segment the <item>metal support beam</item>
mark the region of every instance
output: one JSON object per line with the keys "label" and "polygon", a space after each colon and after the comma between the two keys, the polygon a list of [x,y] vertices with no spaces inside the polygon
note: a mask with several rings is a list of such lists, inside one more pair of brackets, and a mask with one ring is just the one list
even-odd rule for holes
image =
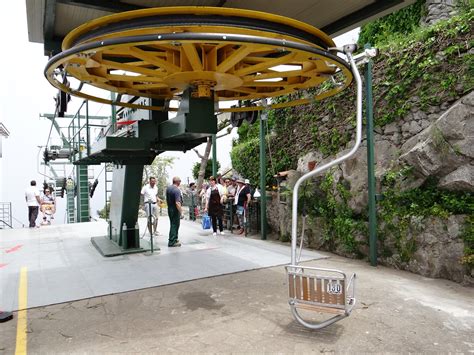
{"label": "metal support beam", "polygon": [[95,0],[57,0],[58,3],[80,7],[115,13],[127,11],[137,10],[147,8],[147,7],[133,5],[124,3],[120,1],[104,0],[99,1]]}
{"label": "metal support beam", "polygon": [[43,21],[43,36],[45,41],[53,39],[55,22],[56,14],[56,0],[45,0],[45,9]]}
{"label": "metal support beam", "polygon": [[[377,266],[377,240],[376,227],[377,223],[376,218],[375,178],[375,168],[374,145],[373,107],[372,80],[372,61],[370,60],[366,63],[365,72],[366,102],[366,119],[367,123],[366,127],[367,141],[367,155],[368,177],[368,195],[369,217],[369,246],[370,262],[372,266]],[[368,49],[370,48],[370,44],[366,44],[364,48]]]}
{"label": "metal support beam", "polygon": [[62,40],[58,40],[55,36],[54,31],[55,27],[56,11],[56,0],[45,0],[45,8],[43,20],[43,31],[44,51],[44,55],[51,56],[61,52],[61,44]]}
{"label": "metal support beam", "polygon": [[[41,118],[53,119],[54,118],[68,118],[70,119],[78,117],[78,115],[70,115],[65,114],[63,117],[58,117],[53,114],[47,113],[40,113],[39,116]],[[87,118],[90,120],[107,120],[111,118],[108,116],[93,116],[91,115]],[[82,116],[79,115],[82,118],[86,117],[82,115]],[[68,128],[66,127],[60,127],[63,128]]]}
{"label": "metal support beam", "polygon": [[379,13],[390,8],[400,4],[404,2],[404,0],[377,0],[372,3],[353,13],[323,27],[321,29],[325,34],[331,35],[349,27],[362,21],[363,21],[372,16],[375,16]]}
{"label": "metal support beam", "polygon": [[[109,133],[114,133],[117,129],[117,106],[115,105],[111,105],[111,123],[112,131]],[[111,92],[111,100],[113,103],[116,99],[116,94],[113,92]]]}
{"label": "metal support beam", "polygon": [[261,202],[260,206],[261,210],[261,239],[265,240],[267,236],[267,225],[266,202],[266,158],[265,125],[267,118],[267,112],[265,111],[261,114],[259,110],[259,117],[260,129],[259,127],[260,143],[259,145],[260,149],[260,176]]}

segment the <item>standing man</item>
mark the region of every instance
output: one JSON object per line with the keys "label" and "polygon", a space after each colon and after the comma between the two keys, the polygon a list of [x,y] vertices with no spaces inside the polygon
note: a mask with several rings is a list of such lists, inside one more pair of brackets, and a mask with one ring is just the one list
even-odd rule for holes
{"label": "standing man", "polygon": [[239,185],[238,194],[236,197],[237,205],[237,209],[236,213],[238,217],[239,221],[240,229],[237,233],[239,234],[243,234],[245,230],[246,217],[246,213],[248,205],[251,199],[250,189],[243,179],[238,179],[237,182]]}
{"label": "standing man", "polygon": [[189,195],[191,199],[191,203],[189,207],[189,212],[190,220],[195,222],[196,218],[197,194],[196,189],[196,185],[193,181],[189,184],[188,195]]}
{"label": "standing man", "polygon": [[41,203],[39,190],[37,189],[35,180],[30,181],[30,187],[27,188],[25,194],[25,198],[28,208],[28,212],[29,228],[33,228],[37,227],[36,224],[36,220],[38,215],[39,207]]}
{"label": "standing man", "polygon": [[180,220],[182,215],[182,196],[179,187],[181,180],[179,177],[174,177],[172,181],[172,185],[168,186],[166,190],[166,197],[168,208],[168,214],[170,221],[170,229],[169,236],[168,247],[179,247],[182,245],[178,239],[178,233],[180,224]]}
{"label": "standing man", "polygon": [[153,224],[150,232],[153,236],[157,236],[159,234],[157,230],[158,220],[158,213],[157,202],[161,204],[161,199],[158,198],[158,188],[156,185],[156,177],[149,177],[149,183],[144,186],[141,191],[141,195],[143,195],[144,199],[144,205],[146,214],[148,219],[150,218],[150,215],[153,216]]}

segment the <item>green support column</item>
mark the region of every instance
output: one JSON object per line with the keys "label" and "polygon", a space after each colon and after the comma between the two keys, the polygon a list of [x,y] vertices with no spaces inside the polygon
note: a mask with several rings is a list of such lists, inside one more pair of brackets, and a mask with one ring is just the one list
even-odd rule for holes
{"label": "green support column", "polygon": [[259,113],[259,117],[260,127],[259,132],[260,138],[260,142],[259,146],[260,150],[260,176],[261,202],[260,206],[261,210],[261,239],[265,240],[267,235],[267,225],[266,202],[266,155],[265,132],[265,122],[267,118],[267,112]]}
{"label": "green support column", "polygon": [[212,174],[215,178],[217,175],[217,158],[216,139],[216,134],[213,134],[212,137]]}
{"label": "green support column", "polygon": [[[113,184],[111,197],[110,218],[112,230],[110,232],[113,240],[123,249],[139,249],[138,231],[134,230],[137,222],[143,171],[143,165],[127,165],[119,168],[115,168],[113,178]],[[124,235],[124,227],[127,231],[127,236]]]}
{"label": "green support column", "polygon": [[[368,195],[369,217],[369,246],[370,262],[372,266],[377,266],[377,234],[376,227],[377,223],[376,218],[375,180],[374,134],[373,128],[373,106],[372,83],[372,62],[370,59],[366,65],[365,75],[366,97],[366,119],[367,123],[366,127],[367,133],[367,154],[368,176]],[[364,48],[371,48],[370,44],[366,44]]]}

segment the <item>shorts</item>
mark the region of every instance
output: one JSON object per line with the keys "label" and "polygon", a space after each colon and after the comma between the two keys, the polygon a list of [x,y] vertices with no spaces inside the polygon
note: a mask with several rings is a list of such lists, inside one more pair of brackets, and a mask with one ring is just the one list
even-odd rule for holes
{"label": "shorts", "polygon": [[150,204],[146,203],[145,202],[144,210],[145,208],[146,216],[149,217],[150,205],[151,207],[151,214],[156,217],[158,217],[158,210],[156,202],[155,204],[148,205]]}
{"label": "shorts", "polygon": [[239,205],[237,205],[237,207],[236,214],[239,215],[243,215],[244,213],[244,207]]}

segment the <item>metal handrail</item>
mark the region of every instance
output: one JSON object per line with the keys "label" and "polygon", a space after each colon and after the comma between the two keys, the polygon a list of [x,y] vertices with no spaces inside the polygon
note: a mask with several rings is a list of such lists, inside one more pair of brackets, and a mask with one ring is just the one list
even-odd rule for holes
{"label": "metal handrail", "polygon": [[346,160],[355,154],[360,145],[362,136],[362,81],[356,64],[351,54],[353,49],[351,46],[344,46],[342,50],[346,55],[350,63],[351,69],[357,85],[357,96],[356,103],[357,101],[356,117],[356,137],[354,146],[348,153],[316,169],[305,174],[298,179],[293,189],[292,206],[292,229],[291,252],[291,264],[296,266],[297,232],[297,226],[298,220],[297,216],[298,208],[298,192],[301,185],[304,181]]}
{"label": "metal handrail", "polygon": [[[74,150],[78,144],[77,152],[81,153],[80,148],[80,144],[83,143],[85,144],[87,151],[87,155],[90,155],[90,148],[91,144],[90,129],[92,127],[99,127],[104,128],[108,125],[94,124],[89,124],[89,100],[84,100],[72,118],[70,123],[67,128],[68,132],[68,137],[71,156],[73,161],[75,161]],[[84,110],[84,104],[85,106],[85,115],[81,115],[81,110]],[[81,119],[85,119],[85,123],[81,125]]]}

